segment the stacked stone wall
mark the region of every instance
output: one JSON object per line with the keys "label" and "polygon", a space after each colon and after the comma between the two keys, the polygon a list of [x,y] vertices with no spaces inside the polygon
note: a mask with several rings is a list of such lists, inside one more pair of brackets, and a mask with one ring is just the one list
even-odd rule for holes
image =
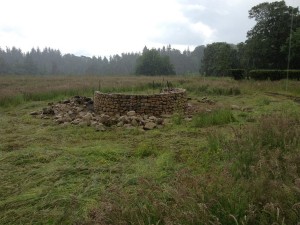
{"label": "stacked stone wall", "polygon": [[103,93],[96,91],[94,95],[94,109],[96,113],[105,113],[113,115],[114,114],[125,114],[130,111],[134,111],[139,114],[155,115],[156,116],[164,114],[170,114],[176,111],[181,111],[185,110],[187,103],[187,97],[185,89],[174,89],[170,90],[167,90],[159,94],[149,95],[131,95],[111,93]]}

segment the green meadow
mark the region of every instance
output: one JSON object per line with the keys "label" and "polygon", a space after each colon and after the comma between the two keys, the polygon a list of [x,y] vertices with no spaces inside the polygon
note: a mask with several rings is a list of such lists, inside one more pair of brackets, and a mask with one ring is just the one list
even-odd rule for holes
{"label": "green meadow", "polygon": [[[296,224],[300,222],[300,81],[258,81],[246,80],[236,81],[230,78],[212,78],[196,76],[154,77],[95,77],[91,76],[81,77],[67,76],[47,77],[21,76],[2,76],[0,83],[0,224],[158,224]],[[56,102],[77,95],[92,97],[94,91],[151,94],[166,86],[167,82],[174,87],[186,88],[189,99],[189,104],[198,109],[189,120],[182,112],[174,113],[163,128],[146,131],[137,129],[113,128],[103,132],[96,132],[93,127],[72,125],[62,126],[49,119],[41,119],[31,116],[30,112],[40,110],[50,102]],[[204,98],[211,100],[205,103]]]}

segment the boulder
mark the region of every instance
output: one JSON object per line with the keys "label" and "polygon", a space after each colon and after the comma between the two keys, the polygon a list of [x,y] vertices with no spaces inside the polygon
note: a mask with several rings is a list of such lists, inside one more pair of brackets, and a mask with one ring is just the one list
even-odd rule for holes
{"label": "boulder", "polygon": [[157,126],[156,123],[152,122],[147,122],[144,126],[144,130],[151,130],[155,128]]}
{"label": "boulder", "polygon": [[127,116],[132,117],[130,116],[135,116],[136,114],[136,112],[134,111],[129,111],[128,113],[127,111]]}
{"label": "boulder", "polygon": [[106,128],[103,124],[99,123],[101,124],[96,125],[95,130],[98,131],[106,131]]}
{"label": "boulder", "polygon": [[54,115],[55,114],[53,108],[51,107],[46,107],[48,108],[43,108],[42,113],[42,114],[47,115]]}
{"label": "boulder", "polygon": [[103,123],[104,124],[108,124],[110,119],[110,116],[106,115],[107,114],[102,114],[100,117],[99,122]]}
{"label": "boulder", "polygon": [[121,121],[117,123],[117,127],[121,127],[125,124],[123,123],[125,122]]}
{"label": "boulder", "polygon": [[85,114],[82,118],[84,121],[89,122],[91,121],[93,117],[91,113],[89,113],[89,112]]}
{"label": "boulder", "polygon": [[71,124],[78,125],[82,120],[78,118],[76,119],[71,122]]}
{"label": "boulder", "polygon": [[157,119],[155,116],[150,116],[149,119],[150,120],[155,122]]}
{"label": "boulder", "polygon": [[132,119],[131,124],[131,125],[135,127],[139,125],[136,119]]}

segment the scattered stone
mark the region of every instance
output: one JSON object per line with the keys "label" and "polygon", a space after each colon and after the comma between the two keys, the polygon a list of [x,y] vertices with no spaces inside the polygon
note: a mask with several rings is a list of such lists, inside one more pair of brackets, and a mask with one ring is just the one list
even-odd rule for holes
{"label": "scattered stone", "polygon": [[74,120],[71,122],[71,124],[78,125],[81,121],[82,120],[78,118]]}
{"label": "scattered stone", "polygon": [[98,125],[98,122],[96,121],[92,121],[91,123],[91,127],[92,126],[94,127]]}
{"label": "scattered stone", "polygon": [[99,122],[105,125],[109,126],[110,122],[110,116],[105,114],[102,114],[100,117]]}
{"label": "scattered stone", "polygon": [[55,114],[53,109],[50,107],[46,108],[43,108],[42,110],[42,114],[47,115],[54,115]]}
{"label": "scattered stone", "polygon": [[253,107],[247,106],[245,107],[244,108],[243,106],[242,111],[247,112],[252,112],[253,111]]}
{"label": "scattered stone", "polygon": [[86,121],[82,121],[77,124],[80,126],[89,126],[90,124]]}
{"label": "scattered stone", "polygon": [[130,124],[124,124],[124,126],[123,127],[127,129],[134,129],[134,127]]}
{"label": "scattered stone", "polygon": [[234,110],[240,110],[241,108],[239,106],[235,105],[231,105],[231,109]]}
{"label": "scattered stone", "polygon": [[208,97],[204,97],[200,100],[197,100],[198,102],[211,104],[215,104],[215,101],[207,98]]}
{"label": "scattered stone", "polygon": [[31,115],[39,115],[41,113],[37,111],[34,111],[29,114]]}
{"label": "scattered stone", "polygon": [[125,124],[123,123],[125,122],[121,121],[117,123],[117,127],[121,127]]}
{"label": "scattered stone", "polygon": [[155,128],[157,126],[156,123],[152,122],[147,122],[144,126],[144,130],[151,130]]}
{"label": "scattered stone", "polygon": [[87,122],[90,122],[91,121],[93,117],[91,113],[88,112],[88,113],[82,116],[82,119]]}
{"label": "scattered stone", "polygon": [[102,124],[98,124],[100,125],[96,125],[95,130],[98,131],[106,131],[106,127]]}
{"label": "scattered stone", "polygon": [[138,114],[134,111],[130,111],[122,114],[121,113],[113,114],[107,114],[95,115],[93,108],[93,100],[90,98],[78,96],[75,96],[72,98],[61,101],[57,103],[48,103],[48,107],[43,108],[41,111],[34,111],[29,114],[35,116],[38,118],[47,119],[51,119],[61,126],[66,126],[70,124],[80,126],[90,126],[94,127],[98,131],[104,131],[109,128],[120,129],[135,129],[137,128],[142,131],[149,130],[156,128],[161,128],[166,122],[166,118],[170,118],[172,116],[166,114],[160,117],[151,115],[143,114]]}
{"label": "scattered stone", "polygon": [[59,117],[61,118],[56,119],[56,122],[59,124],[65,123],[64,122],[63,118]]}
{"label": "scattered stone", "polygon": [[150,115],[149,120],[154,121],[158,120],[157,119],[155,116],[151,116]]}
{"label": "scattered stone", "polygon": [[138,126],[138,123],[136,119],[132,119],[131,124],[131,125],[135,127]]}
{"label": "scattered stone", "polygon": [[127,111],[127,116],[132,117],[130,116],[135,116],[136,114],[136,112],[134,111],[129,111],[128,113]]}

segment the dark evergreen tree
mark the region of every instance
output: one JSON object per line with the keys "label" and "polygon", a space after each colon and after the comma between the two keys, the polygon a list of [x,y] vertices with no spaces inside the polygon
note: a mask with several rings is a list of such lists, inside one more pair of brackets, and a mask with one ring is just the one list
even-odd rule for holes
{"label": "dark evergreen tree", "polygon": [[161,56],[157,50],[153,49],[149,50],[144,50],[142,56],[138,58],[136,70],[136,74],[143,75],[151,75],[149,76],[158,75],[174,75],[175,73],[173,66],[170,62],[169,57],[167,56]]}
{"label": "dark evergreen tree", "polygon": [[[62,55],[60,51],[49,48],[45,48],[41,51],[39,48],[30,50],[29,52],[24,53],[19,49],[14,47],[4,50],[0,49],[0,74],[24,74],[47,75],[81,75],[85,74],[90,75],[124,75],[135,74],[137,65],[137,59],[142,55],[139,53],[123,53],[120,55],[114,55],[109,57],[109,58],[78,56],[71,54]],[[173,74],[175,72],[181,74],[198,73],[199,69],[199,63],[201,60],[202,55],[198,53],[198,47],[192,52],[187,49],[182,53],[176,49],[172,49],[170,44],[167,46],[157,50],[160,60],[157,66],[161,64],[159,71],[164,71],[163,73]],[[144,53],[151,51],[145,46],[143,50]],[[171,64],[175,67],[170,66]]]}

